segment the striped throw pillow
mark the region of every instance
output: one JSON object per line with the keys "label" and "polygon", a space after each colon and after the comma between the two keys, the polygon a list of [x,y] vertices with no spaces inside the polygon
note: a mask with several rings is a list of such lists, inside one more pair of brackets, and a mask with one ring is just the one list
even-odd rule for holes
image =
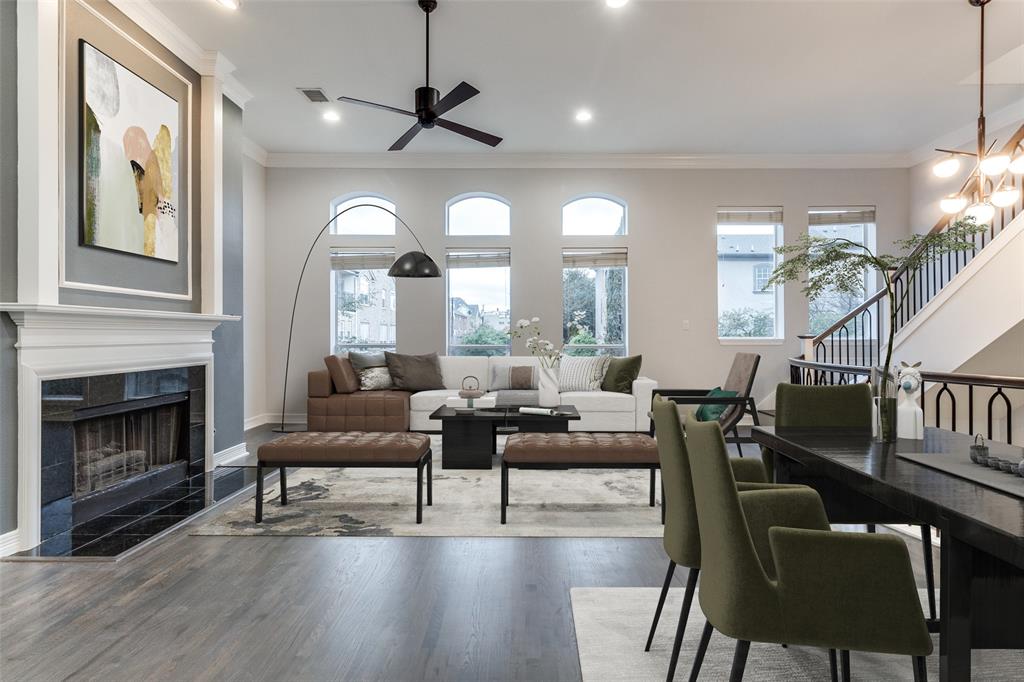
{"label": "striped throw pillow", "polygon": [[560,361],[559,372],[559,392],[582,391],[596,391],[600,390],[609,361],[608,356],[583,357],[563,356]]}

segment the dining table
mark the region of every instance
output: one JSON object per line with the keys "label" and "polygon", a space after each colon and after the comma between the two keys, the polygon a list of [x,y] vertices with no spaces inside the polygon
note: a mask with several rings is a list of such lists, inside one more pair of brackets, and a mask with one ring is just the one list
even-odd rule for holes
{"label": "dining table", "polygon": [[[1024,479],[1005,472],[995,486],[974,479],[992,475],[977,464],[978,476],[966,465],[958,475],[936,465],[955,456],[968,462],[975,436],[927,426],[922,440],[901,439],[888,443],[878,442],[869,430],[855,429],[754,426],[750,438],[763,447],[766,460],[776,482],[806,484],[819,491],[831,524],[927,524],[938,531],[940,554],[938,623],[929,622],[930,629],[939,633],[940,680],[971,680],[971,649],[1024,649]],[[989,455],[1019,463],[1024,457],[1024,448],[989,441]]]}

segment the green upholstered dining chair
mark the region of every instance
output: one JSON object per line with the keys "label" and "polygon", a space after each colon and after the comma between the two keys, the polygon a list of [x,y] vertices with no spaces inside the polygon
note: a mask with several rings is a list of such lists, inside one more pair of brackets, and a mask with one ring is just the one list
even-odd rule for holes
{"label": "green upholstered dining chair", "polygon": [[[661,468],[665,517],[663,545],[669,557],[669,565],[645,648],[649,652],[677,564],[689,569],[683,605],[675,638],[667,679],[673,679],[686,623],[700,571],[700,544],[687,449],[679,411],[675,403],[655,394],[652,404],[652,414]],[[762,462],[753,458],[741,459],[735,458],[729,460],[739,486],[745,489],[752,487],[795,487],[769,484]]]}
{"label": "green upholstered dining chair", "polygon": [[[873,421],[871,388],[866,384],[859,384],[828,386],[806,386],[781,383],[776,388],[776,408],[775,425],[779,427],[830,428],[855,428],[871,430]],[[930,619],[936,619],[936,603],[931,536],[931,528],[923,524],[920,528]],[[868,532],[875,532],[874,524],[868,524]],[[770,454],[766,459],[770,462],[769,469],[774,469]]]}
{"label": "green upholstered dining chair", "polygon": [[719,424],[695,422],[686,429],[701,546],[702,576],[698,600],[707,620],[694,661],[694,680],[714,629],[737,640],[730,681],[741,681],[751,641],[819,647],[843,652],[843,677],[849,678],[849,650],[912,656],[915,681],[925,681],[925,658],[933,650],[918,595],[906,545],[896,536],[831,531],[820,496],[811,488],[738,490]]}

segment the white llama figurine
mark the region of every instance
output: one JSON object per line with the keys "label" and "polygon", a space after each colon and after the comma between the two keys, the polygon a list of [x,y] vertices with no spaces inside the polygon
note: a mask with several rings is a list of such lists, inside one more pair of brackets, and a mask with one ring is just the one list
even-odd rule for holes
{"label": "white llama figurine", "polygon": [[898,438],[920,440],[924,439],[923,412],[919,404],[922,379],[919,368],[920,362],[910,365],[902,361],[898,374],[897,383],[899,387],[899,396],[897,410],[897,434]]}

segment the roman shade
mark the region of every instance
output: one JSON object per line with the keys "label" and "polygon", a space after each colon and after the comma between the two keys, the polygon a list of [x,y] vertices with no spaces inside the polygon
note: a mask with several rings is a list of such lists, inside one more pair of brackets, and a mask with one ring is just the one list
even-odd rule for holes
{"label": "roman shade", "polygon": [[458,268],[510,267],[510,249],[491,249],[487,250],[479,249],[450,249],[447,253],[447,265],[448,269]]}
{"label": "roman shade", "polygon": [[717,213],[717,225],[749,225],[782,224],[783,220],[783,212],[781,207],[770,207],[754,208],[735,207],[719,209]]}
{"label": "roman shade", "polygon": [[818,207],[811,207],[808,212],[808,226],[849,225],[872,224],[876,222],[875,207],[838,208]]}
{"label": "roman shade", "polygon": [[562,251],[563,268],[623,267],[627,266],[627,250],[623,248],[607,248],[603,249],[596,248],[592,249],[566,249]]}
{"label": "roman shade", "polygon": [[331,266],[332,270],[388,270],[396,259],[394,250],[348,249],[332,249],[330,253]]}

